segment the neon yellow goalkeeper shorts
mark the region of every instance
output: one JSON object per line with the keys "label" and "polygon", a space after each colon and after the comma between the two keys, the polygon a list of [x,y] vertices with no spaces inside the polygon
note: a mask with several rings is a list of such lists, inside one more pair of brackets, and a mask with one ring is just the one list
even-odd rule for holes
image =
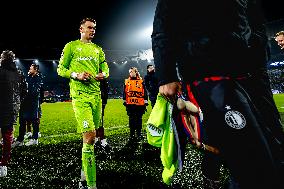
{"label": "neon yellow goalkeeper shorts", "polygon": [[99,95],[89,95],[91,96],[81,95],[83,96],[73,98],[72,101],[73,108],[78,125],[77,128],[77,132],[79,133],[83,133],[88,131],[92,131],[98,128],[100,125],[102,110],[102,103],[101,96]]}

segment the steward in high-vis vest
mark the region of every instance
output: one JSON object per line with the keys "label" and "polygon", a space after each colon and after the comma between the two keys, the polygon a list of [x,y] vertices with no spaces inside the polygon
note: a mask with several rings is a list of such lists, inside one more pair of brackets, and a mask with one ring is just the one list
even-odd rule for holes
{"label": "steward in high-vis vest", "polygon": [[126,107],[127,115],[129,116],[130,138],[129,142],[131,143],[135,142],[134,139],[139,140],[141,139],[142,121],[142,117],[145,112],[145,111],[148,104],[147,98],[148,99],[147,91],[146,91],[143,79],[141,78],[137,68],[132,66],[129,70],[129,78],[125,80],[123,93],[123,97],[124,103],[122,104]]}

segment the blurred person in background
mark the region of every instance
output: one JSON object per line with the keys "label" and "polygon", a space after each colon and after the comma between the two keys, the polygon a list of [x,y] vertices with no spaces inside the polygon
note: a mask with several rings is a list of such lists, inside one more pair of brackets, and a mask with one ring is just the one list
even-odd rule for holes
{"label": "blurred person in background", "polygon": [[[41,104],[43,101],[42,97],[42,93],[43,83],[41,73],[40,75],[39,65],[33,63],[30,67],[28,73],[28,75],[26,79],[28,86],[28,92],[23,101],[21,104],[19,115],[19,135],[16,140],[13,144],[12,147],[20,146],[24,145],[28,146],[33,145],[38,145],[40,119],[41,115]],[[27,124],[31,122],[33,133],[31,137],[28,141],[28,142],[24,144],[24,141],[26,132]]]}
{"label": "blurred person in background", "polygon": [[104,118],[105,108],[107,104],[108,97],[109,87],[108,79],[106,78],[102,80],[100,80],[100,85],[102,104],[102,109],[101,122],[100,127],[96,129],[96,138],[95,147],[100,148],[105,151],[104,152],[108,153],[112,151],[112,149],[109,144],[108,145],[107,139],[105,136],[104,122]]}
{"label": "blurred person in background", "polygon": [[139,142],[142,138],[142,117],[146,110],[147,110],[148,102],[148,96],[143,79],[141,77],[137,68],[132,66],[129,70],[129,77],[125,80],[123,94],[123,100],[124,100],[123,104],[126,108],[127,114],[129,117],[129,122],[130,134],[129,145],[135,145],[138,140]]}
{"label": "blurred person in background", "polygon": [[27,85],[24,77],[21,71],[17,70],[15,62],[15,55],[11,50],[6,50],[2,52],[0,62],[1,66],[0,67],[0,92],[1,90],[0,97],[0,127],[1,133],[3,140],[2,151],[2,155],[0,165],[0,177],[5,177],[7,174],[7,167],[10,161],[11,157],[11,146],[13,138],[13,128],[17,121],[18,113],[20,108],[20,104],[27,92]]}
{"label": "blurred person in background", "polygon": [[149,64],[148,66],[147,64],[147,73],[144,78],[145,86],[148,93],[149,98],[151,103],[151,107],[153,108],[155,104],[157,97],[159,91],[158,80],[155,74],[155,67],[153,65]]}

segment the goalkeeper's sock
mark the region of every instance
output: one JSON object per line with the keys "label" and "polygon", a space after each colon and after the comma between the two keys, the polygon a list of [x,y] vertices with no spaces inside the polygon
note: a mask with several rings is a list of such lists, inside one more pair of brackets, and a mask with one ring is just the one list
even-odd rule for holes
{"label": "goalkeeper's sock", "polygon": [[83,168],[81,170],[81,177],[80,181],[86,181],[86,178]]}
{"label": "goalkeeper's sock", "polygon": [[82,155],[82,162],[83,168],[86,178],[87,184],[89,187],[93,187],[96,186],[96,165],[94,151],[94,146],[90,144],[84,143],[83,142]]}

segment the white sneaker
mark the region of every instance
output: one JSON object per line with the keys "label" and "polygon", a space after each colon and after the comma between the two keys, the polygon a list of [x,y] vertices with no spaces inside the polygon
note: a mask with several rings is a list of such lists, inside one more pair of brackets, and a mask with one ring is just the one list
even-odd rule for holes
{"label": "white sneaker", "polygon": [[28,146],[33,145],[37,145],[38,143],[38,139],[31,139],[24,145]]}
{"label": "white sneaker", "polygon": [[7,176],[7,167],[5,166],[0,166],[0,177],[4,177]]}
{"label": "white sneaker", "polygon": [[38,133],[38,138],[42,137],[41,136],[41,133],[39,131]]}
{"label": "white sneaker", "polygon": [[97,187],[95,186],[93,187],[88,187],[88,189],[97,189]]}
{"label": "white sneaker", "polygon": [[32,133],[31,132],[27,132],[24,136],[24,139],[27,139],[32,137]]}
{"label": "white sneaker", "polygon": [[11,146],[13,148],[19,146],[23,146],[24,144],[23,140],[22,142],[16,140],[16,141],[13,142]]}
{"label": "white sneaker", "polygon": [[97,189],[97,187],[96,186],[90,187],[87,186],[87,182],[85,181],[80,181],[79,184],[79,189]]}
{"label": "white sneaker", "polygon": [[79,189],[88,189],[87,184],[87,182],[85,181],[80,181],[79,184]]}
{"label": "white sneaker", "polygon": [[84,172],[81,168],[81,181],[85,181],[86,179],[86,177]]}

